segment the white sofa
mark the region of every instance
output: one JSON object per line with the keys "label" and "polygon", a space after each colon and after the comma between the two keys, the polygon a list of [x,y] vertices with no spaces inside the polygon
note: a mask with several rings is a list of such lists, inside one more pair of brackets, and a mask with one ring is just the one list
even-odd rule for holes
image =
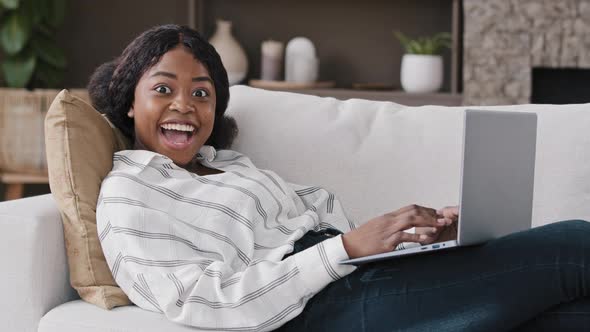
{"label": "white sofa", "polygon": [[[359,100],[340,101],[335,99],[267,91],[241,86],[232,87],[229,114],[236,118],[241,130],[233,148],[250,156],[258,167],[272,169],[291,182],[325,186],[340,197],[350,217],[359,222],[411,203],[435,207],[456,204],[458,200],[462,135],[462,107],[451,108],[438,106],[406,107],[394,103]],[[0,203],[0,255],[3,268],[0,285],[0,319],[3,331],[190,331],[188,327],[168,323],[165,316],[130,306],[107,311],[81,301],[69,286],[61,221],[55,203],[50,195]],[[590,104],[561,106],[531,105],[484,107],[488,109],[534,112],[538,113],[538,135],[533,220],[535,226],[566,219],[590,219]]]}

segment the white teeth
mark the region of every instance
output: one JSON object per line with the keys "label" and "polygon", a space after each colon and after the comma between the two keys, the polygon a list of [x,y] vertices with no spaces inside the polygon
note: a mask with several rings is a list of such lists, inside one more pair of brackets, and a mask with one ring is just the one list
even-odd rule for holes
{"label": "white teeth", "polygon": [[183,131],[191,132],[195,130],[194,126],[187,124],[179,124],[171,123],[161,124],[161,128],[168,130],[172,130]]}

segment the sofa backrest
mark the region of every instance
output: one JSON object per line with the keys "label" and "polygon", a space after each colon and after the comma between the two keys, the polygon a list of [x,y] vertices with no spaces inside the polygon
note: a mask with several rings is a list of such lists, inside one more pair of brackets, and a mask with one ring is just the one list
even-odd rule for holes
{"label": "sofa backrest", "polygon": [[[341,199],[349,217],[358,223],[409,204],[416,204],[437,208],[458,203],[459,193],[464,107],[423,106],[409,107],[393,103],[353,99],[343,101],[300,94],[264,90],[243,86],[232,86],[228,114],[237,120],[240,131],[232,148],[248,155],[259,168],[271,169],[290,182],[323,186]],[[590,104],[572,105],[523,105],[468,108],[481,109],[532,112],[538,113],[538,125],[533,216],[533,225],[542,225],[558,220],[578,218],[590,220]]]}

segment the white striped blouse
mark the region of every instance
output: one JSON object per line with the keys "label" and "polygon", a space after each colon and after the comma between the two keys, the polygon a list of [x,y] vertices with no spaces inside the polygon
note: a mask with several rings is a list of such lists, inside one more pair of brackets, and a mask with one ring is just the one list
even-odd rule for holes
{"label": "white striped blouse", "polygon": [[163,313],[171,321],[192,326],[204,331],[266,331],[275,329],[300,314],[308,300],[328,284],[354,271],[355,267],[337,263],[348,258],[340,234],[282,260],[285,255],[293,251],[294,243],[310,230],[333,228],[346,232],[355,226],[346,216],[338,200],[329,192],[318,187],[301,186],[288,183],[271,171],[257,169],[246,156],[231,150],[216,151],[209,146],[200,150],[202,165],[224,171],[219,174],[200,176],[177,166],[167,157],[150,151],[138,150],[121,151],[114,155],[114,168],[103,181],[97,207],[97,224],[100,241],[108,264],[117,283],[135,304],[144,309]]}

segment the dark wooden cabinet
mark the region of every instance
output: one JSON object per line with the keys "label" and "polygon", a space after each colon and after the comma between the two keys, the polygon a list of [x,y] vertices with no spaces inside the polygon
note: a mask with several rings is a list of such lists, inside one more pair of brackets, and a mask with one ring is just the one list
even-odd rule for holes
{"label": "dark wooden cabinet", "polygon": [[[462,15],[461,0],[369,0],[365,1],[345,0],[254,0],[247,1],[228,0],[193,0],[192,9],[195,15],[191,20],[193,25],[209,38],[214,32],[216,19],[225,19],[233,22],[233,34],[245,49],[249,60],[249,69],[246,81],[260,77],[260,49],[262,41],[272,39],[286,43],[293,37],[304,36],[314,41],[320,62],[320,81],[334,81],[337,89],[306,90],[300,92],[321,95],[328,95],[340,98],[353,97],[360,98],[364,96],[384,100],[396,101],[402,99],[417,104],[432,104],[434,100],[447,104],[460,104],[461,80]],[[354,83],[373,83],[387,85],[399,89],[400,83],[400,67],[403,50],[399,42],[393,36],[393,30],[399,30],[412,37],[424,36],[446,31],[453,33],[453,48],[444,53],[445,77],[441,93],[416,96],[394,91],[371,91],[351,89]]]}

